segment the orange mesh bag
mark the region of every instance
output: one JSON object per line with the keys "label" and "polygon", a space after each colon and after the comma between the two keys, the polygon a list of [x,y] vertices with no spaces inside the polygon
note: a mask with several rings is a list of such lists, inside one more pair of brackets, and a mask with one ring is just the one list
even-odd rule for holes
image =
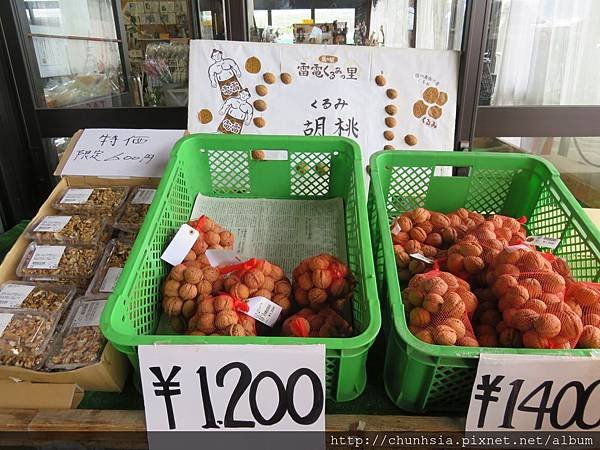
{"label": "orange mesh bag", "polygon": [[420,253],[427,257],[431,258],[440,257],[439,252],[447,247],[449,243],[454,242],[456,233],[449,231],[443,232],[451,229],[450,220],[445,214],[431,211],[424,208],[418,208],[404,213],[395,219],[391,224],[390,228],[392,239],[395,249],[398,247],[403,248],[407,254]]}
{"label": "orange mesh bag", "polygon": [[207,296],[199,300],[195,314],[189,320],[186,334],[195,335],[256,336],[256,323],[254,319],[243,313],[248,311],[248,307],[247,303],[229,294],[223,293],[216,296]]}
{"label": "orange mesh bag", "polygon": [[317,310],[329,307],[344,317],[351,317],[350,306],[355,284],[354,278],[346,265],[334,256],[327,254],[321,254],[302,261],[293,271],[293,296],[298,305],[303,308],[308,307]]}
{"label": "orange mesh bag", "polygon": [[226,230],[206,216],[204,214],[196,220],[188,222],[188,225],[197,230],[200,234],[189,252],[184,259],[184,261],[200,267],[211,265],[205,255],[206,249],[233,249],[234,241],[234,236],[230,231]]}
{"label": "orange mesh bag", "polygon": [[408,319],[408,325],[411,332],[418,338],[424,342],[441,345],[478,346],[478,342],[475,338],[469,316],[477,307],[477,300],[475,296],[470,290],[468,284],[449,273],[435,269],[429,272],[417,275],[411,279],[407,288],[403,290],[402,296]]}
{"label": "orange mesh bag", "polygon": [[279,305],[282,309],[280,319],[282,320],[293,312],[295,306],[292,300],[292,287],[282,268],[266,260],[253,258],[244,262],[219,268],[220,273],[224,275],[223,289],[228,293],[241,300],[247,301],[248,298],[261,296],[266,298]]}
{"label": "orange mesh bag", "polygon": [[169,316],[172,329],[179,333],[184,333],[187,328],[187,321],[195,314],[198,302],[203,298],[214,294],[222,290],[224,283],[223,278],[218,270],[209,266],[198,267],[190,262],[183,262],[183,263],[173,267],[163,283],[162,290],[163,297],[162,302],[163,311]]}
{"label": "orange mesh bag", "polygon": [[294,337],[324,337],[328,338],[343,337],[348,337],[352,335],[352,327],[343,317],[336,313],[333,309],[328,307],[315,311],[310,308],[304,308],[284,321],[282,328],[282,335]]}
{"label": "orange mesh bag", "polygon": [[525,235],[522,225],[523,219],[518,220],[506,216],[494,215],[478,224],[467,232],[465,236],[448,249],[448,256],[442,262],[442,268],[474,284],[482,284],[483,279],[482,275],[486,267],[492,264],[495,258],[503,248],[516,242],[521,242]]}
{"label": "orange mesh bag", "polygon": [[571,309],[577,313],[581,310],[582,331],[576,346],[582,348],[600,348],[600,283],[584,282],[572,282],[569,286],[565,294],[565,302],[571,306]]}

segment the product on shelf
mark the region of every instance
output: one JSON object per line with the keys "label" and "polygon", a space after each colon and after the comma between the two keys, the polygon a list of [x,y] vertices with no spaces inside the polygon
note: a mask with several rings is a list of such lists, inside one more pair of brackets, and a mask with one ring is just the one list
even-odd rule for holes
{"label": "product on shelf", "polygon": [[565,294],[565,301],[573,310],[577,312],[581,311],[581,319],[583,327],[577,343],[577,347],[582,348],[600,348],[600,283],[584,282],[573,282],[568,287]]}
{"label": "product on shelf", "polygon": [[124,207],[122,212],[115,222],[114,227],[125,232],[136,232],[141,226],[147,213],[156,192],[156,189],[149,187],[139,186],[132,189],[130,194]]}
{"label": "product on shelf", "polygon": [[0,285],[0,308],[18,308],[43,311],[50,313],[61,313],[68,307],[75,294],[75,288],[68,286],[64,287],[52,285],[18,281],[9,281]]}
{"label": "product on shelf", "polygon": [[433,270],[427,273],[415,275],[410,281],[408,287],[404,289],[402,295],[408,320],[409,328],[415,336],[426,343],[442,345],[477,346],[480,345],[475,338],[469,317],[476,309],[478,305],[477,299],[471,291],[468,283],[450,273],[437,270]]}
{"label": "product on shelf", "polygon": [[36,356],[44,352],[51,338],[57,323],[58,315],[46,313],[39,311],[20,309],[0,308],[0,354],[5,355]]}
{"label": "product on shelf", "polygon": [[300,307],[308,307],[314,310],[330,307],[345,318],[348,314],[347,307],[351,303],[355,281],[347,265],[334,256],[327,254],[321,254],[302,261],[293,271],[293,288],[294,298]]}
{"label": "product on shelf", "polygon": [[94,216],[72,215],[47,215],[31,224],[26,231],[26,236],[40,244],[60,244],[90,246],[95,246],[102,242],[106,242],[109,238],[112,230],[109,222],[107,218]]}
{"label": "product on shelf", "polygon": [[21,277],[26,277],[30,279],[90,279],[94,274],[96,267],[101,255],[101,248],[97,247],[92,248],[76,246],[54,245],[40,245],[33,242],[28,246],[17,268],[17,275]]}
{"label": "product on shelf", "polygon": [[95,300],[85,297],[81,297],[76,301],[69,316],[55,341],[45,366],[51,369],[57,369],[70,370],[96,363],[100,360],[106,341],[99,327],[100,316],[107,300]]}
{"label": "product on shelf", "polygon": [[101,216],[114,216],[118,214],[123,206],[130,188],[121,186],[114,186],[112,187],[74,187],[66,188],[61,194],[58,199],[52,206],[65,214],[81,214]]}
{"label": "product on shelf", "polygon": [[107,296],[112,293],[129,255],[132,244],[131,242],[114,239],[109,242],[93,279],[87,291],[86,295],[91,296]]}

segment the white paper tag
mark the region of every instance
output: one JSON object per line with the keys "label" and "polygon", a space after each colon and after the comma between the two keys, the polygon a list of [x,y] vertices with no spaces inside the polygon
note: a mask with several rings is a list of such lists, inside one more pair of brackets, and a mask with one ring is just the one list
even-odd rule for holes
{"label": "white paper tag", "polygon": [[560,239],[554,238],[547,236],[529,236],[524,240],[529,244],[534,245],[540,247],[554,249],[556,249],[560,243]]}
{"label": "white paper tag", "polygon": [[0,307],[19,307],[22,303],[33,290],[36,287],[31,285],[14,284],[10,283],[3,286],[0,292]]}
{"label": "white paper tag", "polygon": [[73,321],[72,326],[76,328],[88,326],[98,326],[100,322],[100,318],[105,304],[107,300],[99,300],[97,301],[86,301],[81,303],[79,308]]}
{"label": "white paper tag", "polygon": [[392,234],[397,235],[401,232],[401,228],[397,222],[396,222],[392,228],[391,231]]}
{"label": "white paper tag", "polygon": [[434,264],[435,261],[419,253],[412,253],[408,255],[413,258],[421,261],[427,264]]}
{"label": "white paper tag", "polygon": [[62,230],[70,220],[72,216],[45,216],[42,220],[33,230],[35,232],[58,232]]}
{"label": "white paper tag", "polygon": [[250,316],[270,327],[273,327],[277,321],[281,313],[282,307],[262,296],[249,298],[248,301],[249,311],[244,313]]}
{"label": "white paper tag", "polygon": [[10,313],[0,313],[0,336],[2,336],[4,332],[4,331],[12,319],[14,314]]}
{"label": "white paper tag", "polygon": [[161,259],[174,266],[180,264],[191,249],[199,235],[199,232],[187,224],[183,224],[177,232],[161,256]]}
{"label": "white paper tag", "polygon": [[109,293],[113,292],[115,287],[123,268],[117,267],[110,267],[107,271],[99,289],[99,292]]}
{"label": "white paper tag", "polygon": [[42,245],[36,247],[32,256],[27,266],[30,269],[55,269],[57,268],[67,246],[53,245]]}
{"label": "white paper tag", "polygon": [[93,192],[93,189],[89,188],[70,188],[65,194],[59,203],[66,204],[81,204],[86,203],[89,198]]}
{"label": "white paper tag", "polygon": [[219,267],[217,266],[236,264],[244,261],[248,259],[241,256],[240,254],[233,250],[223,250],[207,249],[205,254],[209,262],[212,267]]}
{"label": "white paper tag", "polygon": [[136,193],[132,200],[132,204],[151,204],[156,193],[156,189],[152,189],[140,188]]}

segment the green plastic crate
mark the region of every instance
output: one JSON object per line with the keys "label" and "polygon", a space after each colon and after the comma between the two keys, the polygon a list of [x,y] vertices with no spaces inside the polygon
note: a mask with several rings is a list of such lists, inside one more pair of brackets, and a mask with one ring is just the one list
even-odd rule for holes
{"label": "green plastic crate", "polygon": [[[375,153],[370,159],[371,177],[368,207],[369,211],[378,285],[382,301],[383,327],[387,341],[384,375],[385,388],[390,398],[400,408],[415,412],[442,412],[466,410],[474,379],[479,355],[482,351],[509,354],[561,354],[573,356],[588,356],[589,350],[551,350],[450,347],[427,344],[414,337],[408,329],[402,302],[389,227],[392,219],[405,211],[420,207],[443,212],[447,212],[464,207],[486,214],[498,213],[514,217],[526,216],[529,234],[550,236],[562,239],[554,253],[566,259],[571,266],[574,277],[579,280],[598,281],[600,277],[600,234],[562,182],[556,169],[541,158],[527,155],[454,152],[387,152]],[[460,167],[467,176],[435,176],[435,168],[442,166]]]}
{"label": "green plastic crate", "polygon": [[[326,386],[328,398],[338,401],[348,401],[361,395],[366,383],[366,364],[367,352],[378,333],[381,321],[367,216],[360,147],[349,139],[330,137],[212,135],[196,134],[181,139],[175,146],[161,182],[123,271],[101,317],[101,328],[106,337],[117,349],[126,354],[138,371],[137,346],[153,344],[326,344]],[[161,315],[160,296],[161,283],[170,268],[159,256],[180,225],[187,221],[198,193],[208,196],[234,198],[311,199],[344,198],[348,263],[358,282],[352,305],[353,323],[357,335],[350,338],[314,338],[195,336],[175,335],[163,336],[154,334]],[[288,150],[288,160],[255,161],[251,157],[251,149]],[[320,175],[313,169],[319,162],[330,166],[328,174]],[[295,169],[299,163],[307,163],[311,169],[302,175]]]}

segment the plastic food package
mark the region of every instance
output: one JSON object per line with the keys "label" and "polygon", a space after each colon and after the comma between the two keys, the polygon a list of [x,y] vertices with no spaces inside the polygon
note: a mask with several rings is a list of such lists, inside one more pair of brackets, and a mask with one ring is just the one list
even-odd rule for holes
{"label": "plastic food package", "polygon": [[88,288],[90,283],[90,279],[71,279],[57,278],[31,277],[24,276],[21,280],[28,282],[48,284],[54,286],[66,287],[70,288],[72,287],[76,289],[76,294],[83,295]]}
{"label": "plastic food package", "polygon": [[38,311],[20,309],[0,308],[0,355],[4,355],[26,357],[34,357],[44,352],[51,338],[57,323],[58,314],[51,314]]}
{"label": "plastic food package", "polygon": [[102,242],[106,242],[110,237],[112,231],[109,220],[105,217],[74,215],[48,215],[31,224],[28,228],[25,233],[28,238],[35,241],[40,244],[59,244],[89,246],[95,246]]}
{"label": "plastic food package", "polygon": [[127,200],[122,212],[117,219],[114,225],[115,228],[126,232],[136,232],[141,226],[156,192],[156,188],[141,186],[136,186],[131,192]]}
{"label": "plastic food package", "polygon": [[99,325],[100,317],[106,301],[84,297],[80,297],[73,306],[72,310],[56,338],[46,364],[47,368],[54,369],[71,370],[99,362],[106,342]]}
{"label": "plastic food package", "polygon": [[123,186],[112,186],[110,187],[70,187],[65,189],[53,205],[54,208],[66,214],[77,214],[111,216],[116,216],[120,211],[124,204],[130,188]]}
{"label": "plastic food package", "polygon": [[408,321],[409,328],[415,336],[426,343],[442,345],[478,346],[479,344],[475,337],[469,317],[477,308],[478,304],[477,298],[470,290],[468,283],[450,273],[437,270],[414,276],[402,293],[402,297]]}
{"label": "plastic food package", "polygon": [[69,305],[75,294],[75,287],[50,285],[31,282],[15,281],[9,281],[0,285],[0,308],[22,309],[35,310],[51,313],[56,313],[61,314]]}
{"label": "plastic food package", "polygon": [[294,298],[300,307],[308,307],[317,311],[324,308],[329,307],[346,319],[350,317],[349,309],[355,285],[355,280],[349,270],[348,266],[332,255],[326,254],[321,254],[302,261],[293,271],[293,286]]}
{"label": "plastic food package", "polygon": [[101,255],[101,248],[97,247],[87,248],[89,247],[57,245],[40,245],[32,242],[27,248],[16,270],[17,276],[22,277],[39,280],[66,279],[84,279],[89,280],[94,274]]}
{"label": "plastic food package", "polygon": [[114,239],[109,242],[104,253],[95,275],[85,295],[95,297],[102,296],[106,297],[112,293],[129,255],[132,246],[131,242]]}

